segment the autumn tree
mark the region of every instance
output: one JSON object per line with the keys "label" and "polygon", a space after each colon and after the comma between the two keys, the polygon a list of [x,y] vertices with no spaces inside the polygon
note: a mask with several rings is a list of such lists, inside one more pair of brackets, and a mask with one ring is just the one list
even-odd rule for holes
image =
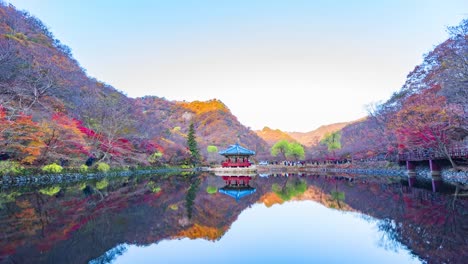
{"label": "autumn tree", "polygon": [[108,89],[109,93],[104,94],[98,87],[94,87],[83,94],[83,98],[81,103],[80,114],[83,118],[83,127],[93,147],[93,155],[100,160],[113,160],[123,162],[125,157],[131,158],[130,154],[133,147],[131,143],[127,138],[134,130],[134,125],[136,121],[132,115],[132,105],[130,101],[112,88],[108,87],[104,84],[98,84],[103,89]]}
{"label": "autumn tree", "polygon": [[41,124],[41,128],[43,132],[43,138],[44,146],[42,150],[40,159],[41,163],[52,162],[56,162],[60,160],[84,161],[89,149],[86,142],[84,133],[80,129],[80,125],[78,121],[70,118],[61,113],[57,113],[52,116],[51,120],[44,120]]}
{"label": "autumn tree", "polygon": [[449,39],[435,48],[432,52],[427,55],[426,59],[434,66],[429,77],[433,78],[441,87],[440,94],[445,96],[448,102],[457,104],[464,108],[465,116],[468,112],[468,90],[466,86],[468,79],[468,18],[465,18],[459,25],[447,28],[450,35]]}
{"label": "autumn tree", "polygon": [[453,140],[451,133],[452,128],[459,127],[463,119],[463,110],[455,105],[447,104],[446,98],[437,94],[440,90],[440,86],[435,86],[430,89],[425,90],[421,93],[410,96],[405,102],[402,109],[398,112],[395,120],[389,124],[396,134],[400,145],[400,150],[432,150],[440,153],[446,157],[451,163],[454,168],[456,166],[449,153],[449,147]]}
{"label": "autumn tree", "polygon": [[12,119],[7,119],[6,109],[0,107],[0,124],[2,125],[0,128],[0,143],[4,152],[8,153],[15,159],[23,163],[27,163],[31,164],[37,160],[41,153],[42,148],[44,147],[44,143],[42,140],[43,132],[38,124],[32,120],[32,117],[21,113],[16,117]]}

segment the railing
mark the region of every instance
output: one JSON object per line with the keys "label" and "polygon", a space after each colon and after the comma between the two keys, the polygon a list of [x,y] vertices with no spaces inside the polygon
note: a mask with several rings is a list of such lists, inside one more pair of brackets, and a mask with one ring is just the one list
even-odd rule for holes
{"label": "railing", "polygon": [[[431,149],[425,149],[423,150],[414,151],[410,151],[403,153],[399,154],[399,160],[404,161],[418,161],[429,160],[446,159],[447,157],[445,154],[439,151],[435,151]],[[468,159],[468,146],[454,146],[449,148],[447,154],[452,158],[461,158]]]}
{"label": "railing", "polygon": [[250,167],[251,165],[251,163],[247,161],[245,162],[232,162],[224,161],[226,162],[222,162],[222,167]]}

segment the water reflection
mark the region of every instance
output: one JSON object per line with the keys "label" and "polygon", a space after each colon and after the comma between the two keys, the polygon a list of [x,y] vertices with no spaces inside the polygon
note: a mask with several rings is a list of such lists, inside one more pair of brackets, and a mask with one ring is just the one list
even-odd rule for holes
{"label": "water reflection", "polygon": [[[241,175],[220,177],[208,174],[188,174],[182,175],[157,175],[97,180],[70,184],[2,190],[0,199],[0,263],[86,263],[92,259],[97,263],[106,263],[113,260],[136,263],[140,255],[150,254],[149,263],[169,256],[170,263],[177,263],[177,259],[187,256],[191,261],[203,259],[205,263],[219,262],[229,256],[234,260],[241,260],[232,252],[253,252],[245,262],[258,262],[264,259],[300,262],[327,262],[338,261],[381,262],[389,259],[400,263],[420,260],[437,263],[462,263],[467,257],[468,197],[431,191],[433,186],[420,183],[409,184],[406,179],[348,175],[314,175],[291,173],[245,177]],[[236,199],[223,191],[237,190]],[[141,253],[145,245],[151,253]],[[243,190],[253,191],[243,196]],[[180,254],[185,249],[192,254]],[[219,191],[211,192],[213,186]]]}
{"label": "water reflection", "polygon": [[248,176],[222,176],[222,178],[225,182],[225,186],[219,189],[218,192],[229,196],[233,198],[237,201],[241,198],[251,194],[255,192],[256,188],[251,187],[250,184],[252,177]]}

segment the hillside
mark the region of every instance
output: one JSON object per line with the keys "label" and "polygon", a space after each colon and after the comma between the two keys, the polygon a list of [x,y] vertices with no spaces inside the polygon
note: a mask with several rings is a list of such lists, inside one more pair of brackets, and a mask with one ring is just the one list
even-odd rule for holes
{"label": "hillside", "polygon": [[309,132],[285,132],[278,129],[272,129],[268,127],[265,127],[261,130],[254,131],[256,134],[271,146],[275,144],[278,140],[286,140],[291,142],[296,141],[305,146],[310,147],[318,144],[319,141],[324,138],[325,134],[338,131],[348,125],[358,121],[352,121],[350,122],[345,122],[326,125],[321,126],[317,129]]}
{"label": "hillside", "polygon": [[187,160],[186,134],[190,123],[194,123],[202,155],[207,160],[206,145],[215,145],[220,149],[237,142],[255,150],[259,156],[268,155],[267,144],[241,123],[237,119],[223,103],[217,100],[205,102],[173,102],[159,97],[148,97],[132,99],[113,87],[88,76],[86,72],[72,56],[71,49],[58,41],[40,20],[23,11],[19,11],[13,6],[0,2],[0,141],[3,147],[0,154],[2,160],[38,166],[55,162],[77,167],[91,157],[97,161],[102,161],[116,165],[144,165],[165,163],[182,164]]}
{"label": "hillside", "polygon": [[338,137],[340,142],[333,149],[328,146],[321,144],[310,150],[313,159],[361,159],[397,161],[401,155],[426,155],[429,160],[429,155],[442,156],[446,158],[455,169],[459,165],[466,164],[466,157],[459,156],[459,150],[468,148],[468,96],[466,86],[468,79],[468,70],[466,58],[468,57],[468,19],[463,19],[459,25],[448,28],[449,38],[435,47],[423,57],[423,62],[415,67],[408,75],[406,81],[399,91],[395,92],[387,101],[375,106],[374,110],[367,118],[344,127],[340,132]]}
{"label": "hillside", "polygon": [[309,147],[315,145],[321,140],[324,138],[325,134],[341,130],[341,129],[350,124],[354,122],[355,121],[350,121],[352,122],[345,122],[326,125],[321,126],[315,130],[308,132],[287,132],[287,134],[296,140],[303,145]]}
{"label": "hillside", "polygon": [[[206,150],[208,145],[214,145],[220,150],[227,147],[232,144],[239,142],[243,145],[257,152],[257,157],[261,158],[268,155],[268,145],[252,131],[240,123],[237,119],[221,101],[215,99],[204,102],[199,101],[187,102],[168,101],[157,97],[146,97],[136,99],[135,101],[138,108],[143,114],[140,130],[145,133],[147,137],[154,139],[161,144],[167,149],[175,149],[172,158],[179,159],[184,155],[186,138],[188,131],[189,124],[193,122],[197,132],[199,147],[204,157],[208,158],[209,155]],[[219,161],[220,155],[213,155],[209,158],[213,161]],[[156,123],[152,120],[160,120]]]}
{"label": "hillside", "polygon": [[291,142],[296,140],[292,137],[286,132],[284,132],[278,129],[272,129],[268,127],[265,127],[261,130],[256,130],[255,133],[266,142],[267,142],[269,146],[273,146],[277,141],[282,140],[286,140]]}

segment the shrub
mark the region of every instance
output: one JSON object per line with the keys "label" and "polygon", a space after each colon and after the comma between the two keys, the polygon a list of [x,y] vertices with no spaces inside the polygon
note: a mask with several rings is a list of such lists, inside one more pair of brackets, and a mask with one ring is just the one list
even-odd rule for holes
{"label": "shrub", "polygon": [[56,195],[61,189],[61,187],[59,186],[53,186],[45,188],[39,190],[40,193],[45,195],[52,196]]}
{"label": "shrub", "polygon": [[10,161],[0,161],[0,175],[15,174],[21,174],[24,169],[18,162]]}
{"label": "shrub", "polygon": [[209,194],[213,194],[217,193],[218,190],[217,187],[213,186],[209,186],[206,188],[206,192]]}
{"label": "shrub", "polygon": [[345,193],[343,192],[335,191],[331,191],[331,195],[334,200],[340,201],[344,201],[345,199]]}
{"label": "shrub", "polygon": [[156,183],[152,182],[149,182],[145,185],[154,193],[159,193],[161,191],[161,187],[157,186]]}
{"label": "shrub", "polygon": [[158,162],[163,155],[161,152],[157,151],[155,152],[149,156],[147,160],[149,161],[147,162],[154,163]]}
{"label": "shrub", "polygon": [[183,171],[179,173],[181,176],[186,177],[194,175],[194,172],[192,171]]}
{"label": "shrub", "polygon": [[97,182],[96,184],[96,188],[99,190],[101,190],[105,188],[109,185],[109,183],[107,179],[103,179],[103,180]]}
{"label": "shrub", "polygon": [[110,166],[107,164],[103,162],[99,162],[98,164],[97,162],[97,170],[100,172],[106,172],[110,170]]}
{"label": "shrub", "polygon": [[80,183],[78,187],[78,189],[82,191],[83,190],[86,188],[87,184],[84,182],[82,183]]}
{"label": "shrub", "polygon": [[86,173],[88,170],[88,166],[84,164],[83,164],[79,167],[79,171],[82,173]]}
{"label": "shrub", "polygon": [[280,191],[282,190],[279,184],[275,183],[272,185],[272,191],[276,193],[282,192]]}
{"label": "shrub", "polygon": [[53,163],[48,165],[47,165],[42,168],[42,171],[48,173],[59,173],[64,169],[61,166],[55,163]]}

